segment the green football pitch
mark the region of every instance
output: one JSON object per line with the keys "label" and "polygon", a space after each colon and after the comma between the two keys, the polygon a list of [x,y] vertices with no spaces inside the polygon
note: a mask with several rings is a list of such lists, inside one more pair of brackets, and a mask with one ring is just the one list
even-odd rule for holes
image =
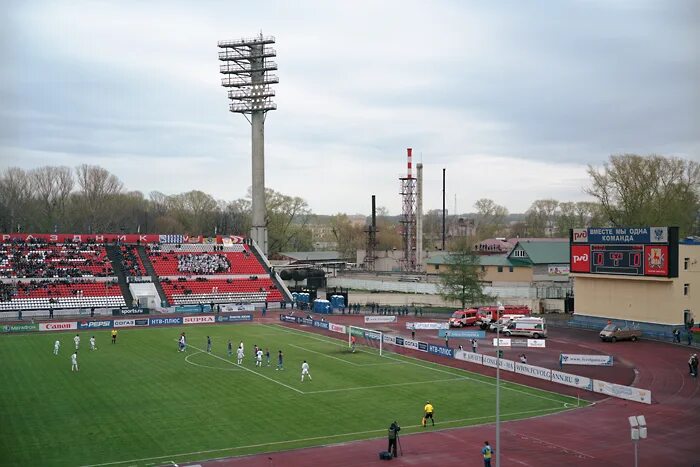
{"label": "green football pitch", "polygon": [[[253,323],[243,324],[119,330],[118,344],[110,344],[109,331],[81,332],[80,372],[70,372],[74,333],[44,333],[0,336],[0,358],[3,370],[0,386],[0,465],[154,465],[281,450],[385,436],[389,424],[397,419],[404,433],[488,423],[495,420],[495,379],[386,351],[380,356],[375,348],[359,346],[356,353],[350,353],[346,342],[298,329]],[[501,389],[501,419],[510,420],[549,414],[575,407],[578,400],[506,382]],[[251,353],[254,343],[271,351],[271,366],[255,367]],[[227,356],[226,343],[231,338],[234,348],[243,340],[247,354],[241,366]],[[428,399],[435,405],[436,427],[421,428],[422,407]],[[176,340],[182,330],[188,334],[188,351],[178,353]],[[301,382],[301,361],[308,360],[313,380]],[[276,351],[284,352],[284,371],[276,371]],[[89,352],[89,335],[96,335],[98,350]],[[206,353],[206,335],[212,336],[213,353]],[[62,345],[58,356],[53,355],[53,343],[58,338]]]}

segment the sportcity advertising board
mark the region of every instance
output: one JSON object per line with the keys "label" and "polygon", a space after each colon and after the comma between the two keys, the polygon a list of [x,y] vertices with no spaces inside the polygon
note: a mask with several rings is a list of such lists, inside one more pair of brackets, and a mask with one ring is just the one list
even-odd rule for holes
{"label": "sportcity advertising board", "polygon": [[449,323],[427,322],[406,322],[406,329],[413,330],[430,330],[449,329]]}
{"label": "sportcity advertising board", "polygon": [[481,330],[460,330],[442,329],[438,329],[438,337],[446,338],[464,338],[473,339],[471,338],[481,339],[486,337],[486,332]]}
{"label": "sportcity advertising board", "polygon": [[568,354],[560,354],[560,360],[561,364],[578,365],[601,366],[613,366],[613,356],[599,355]]}
{"label": "sportcity advertising board", "polygon": [[384,316],[364,315],[364,323],[392,323],[397,322],[397,316],[393,315],[388,316]]}
{"label": "sportcity advertising board", "polygon": [[677,227],[652,227],[618,228],[607,228],[570,229],[570,273],[670,277],[678,277],[678,246],[679,232]]}

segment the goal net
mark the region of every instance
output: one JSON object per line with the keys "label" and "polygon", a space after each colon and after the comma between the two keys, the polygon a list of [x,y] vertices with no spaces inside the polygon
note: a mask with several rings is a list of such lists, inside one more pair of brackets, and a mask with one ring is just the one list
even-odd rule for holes
{"label": "goal net", "polygon": [[383,333],[380,331],[354,326],[349,326],[348,337],[348,345],[351,350],[352,348],[352,338],[355,337],[355,343],[356,347],[362,346],[362,347],[374,349],[378,351],[379,355],[382,355],[383,347]]}

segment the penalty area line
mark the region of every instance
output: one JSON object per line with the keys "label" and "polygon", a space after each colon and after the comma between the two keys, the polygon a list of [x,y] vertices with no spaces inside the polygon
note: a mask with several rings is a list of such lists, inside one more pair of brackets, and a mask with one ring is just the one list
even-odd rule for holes
{"label": "penalty area line", "polygon": [[[304,392],[298,389],[293,387],[260,373],[245,367],[241,365],[238,365],[226,359],[214,354],[208,353],[206,354],[218,359],[233,365],[237,368],[239,368],[259,376],[277,384],[292,390],[300,394],[304,394]],[[195,349],[203,353],[206,352],[202,349],[190,344],[186,345]]]}

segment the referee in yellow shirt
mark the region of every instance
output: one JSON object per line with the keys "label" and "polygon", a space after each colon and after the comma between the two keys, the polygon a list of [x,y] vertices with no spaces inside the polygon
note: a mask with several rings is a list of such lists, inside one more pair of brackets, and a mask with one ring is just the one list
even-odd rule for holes
{"label": "referee in yellow shirt", "polygon": [[425,406],[424,407],[424,416],[422,420],[422,426],[425,427],[427,426],[427,420],[430,419],[433,427],[435,424],[433,416],[434,410],[433,405],[429,402],[431,401],[427,401]]}

